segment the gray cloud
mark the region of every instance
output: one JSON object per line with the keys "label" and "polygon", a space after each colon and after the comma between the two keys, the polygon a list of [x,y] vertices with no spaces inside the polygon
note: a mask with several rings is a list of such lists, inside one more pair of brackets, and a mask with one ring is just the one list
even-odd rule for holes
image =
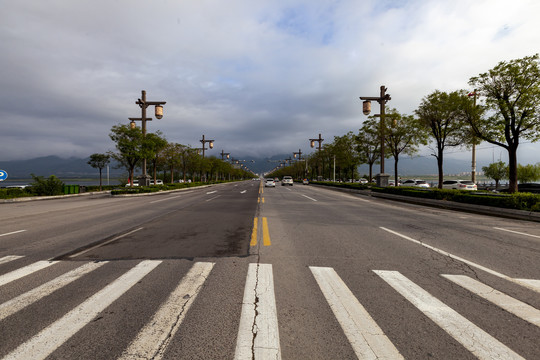
{"label": "gray cloud", "polygon": [[334,136],[359,129],[364,118],[358,96],[377,96],[380,85],[385,84],[392,97],[390,105],[405,113],[412,113],[422,98],[435,89],[450,90],[466,87],[469,78],[494,66],[497,62],[536,53],[540,25],[536,20],[540,8],[536,1],[517,0],[509,8],[506,1],[403,1],[396,5],[388,1],[252,1],[248,0],[175,2],[171,1],[31,1],[6,2],[0,15],[0,38],[5,50],[0,55],[0,66],[3,70],[0,111],[0,152],[4,161],[45,155],[84,156],[113,149],[108,134],[112,126],[141,114],[135,103],[142,89],[147,90],[148,100],[166,100],[164,119],[150,122],[149,131],[161,130],[169,141],[198,146],[202,134],[216,139],[215,155],[221,150],[246,156],[309,150],[307,139],[321,134],[330,142]]}

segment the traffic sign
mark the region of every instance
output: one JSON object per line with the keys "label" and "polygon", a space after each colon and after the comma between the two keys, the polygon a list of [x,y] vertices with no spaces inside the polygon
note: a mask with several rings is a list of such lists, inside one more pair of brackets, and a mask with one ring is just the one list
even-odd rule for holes
{"label": "traffic sign", "polygon": [[2,170],[0,170],[0,181],[3,181],[7,179],[8,175],[6,171]]}

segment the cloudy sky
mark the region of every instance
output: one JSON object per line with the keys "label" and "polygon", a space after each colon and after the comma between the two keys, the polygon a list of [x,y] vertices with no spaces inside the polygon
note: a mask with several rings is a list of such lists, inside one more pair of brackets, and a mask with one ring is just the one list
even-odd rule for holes
{"label": "cloudy sky", "polygon": [[[223,150],[236,157],[269,156],[297,151],[310,151],[308,139],[321,135],[328,140],[351,131],[357,132],[365,118],[359,96],[378,96],[380,86],[385,84],[392,99],[388,104],[402,113],[412,114],[423,97],[435,90],[450,91],[468,87],[468,79],[492,68],[500,61],[519,58],[540,52],[540,1],[534,0],[312,0],[152,0],[48,0],[4,0],[0,17],[0,72],[0,159],[4,161],[51,155],[86,157],[95,152],[105,152],[115,147],[108,137],[112,125],[129,122],[127,117],[140,117],[140,108],[134,103],[145,89],[149,101],[166,101],[164,118],[147,123],[149,131],[161,130],[169,141],[198,146],[202,135],[215,140],[214,156]],[[523,144],[520,154],[523,163],[538,161],[539,145]],[[504,150],[483,144],[478,155],[490,158],[504,156]],[[469,153],[463,149],[451,155],[469,158]]]}

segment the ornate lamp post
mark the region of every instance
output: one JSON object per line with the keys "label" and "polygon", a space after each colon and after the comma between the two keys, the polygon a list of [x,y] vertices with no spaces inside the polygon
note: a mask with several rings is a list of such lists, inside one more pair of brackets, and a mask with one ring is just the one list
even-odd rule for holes
{"label": "ornate lamp post", "polygon": [[229,159],[230,157],[230,153],[225,153],[224,150],[222,150],[221,155],[221,159],[224,160],[226,159],[224,158]]}
{"label": "ornate lamp post", "polygon": [[[151,105],[155,106],[155,117],[160,120],[163,116],[163,105],[167,103],[164,101],[146,101],[146,91],[142,89],[142,96],[135,102],[141,109],[141,118],[129,118],[131,127],[131,128],[135,128],[135,121],[142,121],[142,128],[143,140],[146,135],[146,121],[151,121],[152,118],[146,118],[146,108]],[[142,176],[139,178],[139,182],[141,185],[148,186],[151,178],[147,175],[146,162],[146,157],[143,160]]]}
{"label": "ornate lamp post", "polygon": [[[319,137],[315,139],[309,139],[311,148],[314,148],[315,144],[315,142],[318,142],[318,151],[320,152],[322,148],[322,141],[323,143],[324,139],[322,139],[321,135],[319,132]],[[321,171],[320,172],[320,167],[318,163],[318,178],[323,178],[321,177],[323,176],[319,175]]]}
{"label": "ornate lamp post", "polygon": [[202,153],[203,159],[205,156],[205,150],[207,150],[206,145],[208,142],[210,150],[211,149],[213,149],[213,144],[215,140],[207,140],[205,139],[205,135],[202,135],[202,139],[200,140],[199,140],[202,144]]}
{"label": "ornate lamp post", "polygon": [[371,101],[377,101],[380,105],[380,114],[373,115],[380,118],[380,130],[381,142],[380,149],[381,147],[380,164],[380,174],[376,175],[377,182],[377,186],[381,186],[385,187],[388,186],[388,181],[389,175],[385,174],[384,163],[385,156],[384,155],[384,131],[385,109],[385,104],[391,99],[390,95],[385,93],[387,89],[383,84],[380,88],[380,97],[360,97],[361,100],[363,100],[363,111],[364,115],[369,115],[371,111]]}

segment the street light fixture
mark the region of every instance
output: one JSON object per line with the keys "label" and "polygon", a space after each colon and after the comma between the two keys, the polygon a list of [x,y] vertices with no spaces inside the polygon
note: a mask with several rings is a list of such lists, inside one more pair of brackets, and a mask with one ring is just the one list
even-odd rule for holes
{"label": "street light fixture", "polygon": [[363,100],[363,111],[364,115],[369,115],[371,111],[371,101],[377,101],[380,105],[380,114],[373,115],[376,117],[380,117],[380,130],[381,142],[380,149],[381,147],[380,164],[380,174],[376,175],[377,182],[377,186],[381,186],[384,187],[388,186],[388,181],[389,175],[385,174],[384,163],[384,131],[385,109],[385,104],[391,99],[390,95],[385,93],[387,89],[383,84],[380,88],[380,97],[360,97],[361,100]]}
{"label": "street light fixture", "polygon": [[228,159],[230,158],[230,153],[225,153],[224,150],[222,150],[221,155],[221,159],[224,160],[225,158]]}
{"label": "street light fixture", "polygon": [[[141,109],[141,118],[129,118],[131,121],[130,125],[132,129],[135,128],[135,121],[141,121],[142,125],[142,134],[144,139],[146,135],[146,121],[151,121],[152,118],[146,118],[146,108],[149,106],[155,106],[155,115],[157,119],[161,119],[163,116],[163,105],[167,103],[164,101],[146,101],[146,91],[142,89],[142,96],[135,102]],[[139,183],[142,185],[148,186],[151,178],[147,175],[146,162],[146,158],[144,158],[143,161],[142,175],[139,179]]]}
{"label": "street light fixture", "polygon": [[205,139],[205,135],[202,135],[202,139],[200,140],[199,140],[202,144],[202,153],[203,159],[205,156],[205,150],[207,150],[206,145],[206,143],[209,143],[209,148],[212,149],[214,145],[213,144],[215,140],[207,140]]}
{"label": "street light fixture", "polygon": [[[321,135],[319,132],[319,137],[314,139],[309,139],[311,148],[314,148],[315,144],[315,142],[318,142],[318,151],[320,152],[322,148],[322,141],[323,143],[324,139],[322,139]],[[323,176],[319,175],[320,171],[320,167],[318,163],[318,177],[322,177]]]}

